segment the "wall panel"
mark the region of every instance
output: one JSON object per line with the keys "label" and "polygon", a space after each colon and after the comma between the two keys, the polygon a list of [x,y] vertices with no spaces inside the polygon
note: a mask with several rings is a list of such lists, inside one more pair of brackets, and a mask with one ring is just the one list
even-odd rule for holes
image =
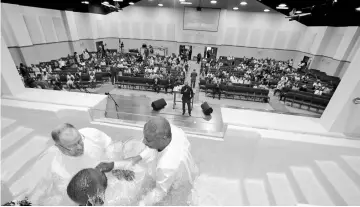
{"label": "wall panel", "polygon": [[37,18],[37,16],[24,15],[23,17],[32,42],[34,44],[40,44],[45,43],[45,39],[41,28]]}
{"label": "wall panel", "polygon": [[56,42],[58,41],[55,30],[52,19],[50,16],[41,16],[39,17],[43,33],[44,33],[45,39],[47,43]]}
{"label": "wall panel", "polygon": [[68,41],[68,38],[66,32],[65,27],[61,18],[59,17],[54,17],[52,18],[56,33],[58,41]]}

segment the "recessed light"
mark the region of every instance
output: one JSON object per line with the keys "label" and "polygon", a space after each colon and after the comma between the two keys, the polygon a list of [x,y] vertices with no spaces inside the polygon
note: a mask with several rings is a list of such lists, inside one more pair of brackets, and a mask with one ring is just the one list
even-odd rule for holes
{"label": "recessed light", "polygon": [[303,13],[301,12],[303,11],[297,11],[294,13],[299,14]]}
{"label": "recessed light", "polygon": [[89,2],[87,1],[82,1],[81,3],[85,4],[89,4]]}
{"label": "recessed light", "polygon": [[158,4],[158,6],[162,7],[164,5],[162,4]]}
{"label": "recessed light", "polygon": [[279,4],[278,8],[279,7],[287,7],[287,5],[285,4]]}
{"label": "recessed light", "polygon": [[185,0],[178,0],[181,2],[185,2]]}
{"label": "recessed light", "polygon": [[129,5],[134,5],[134,3],[133,2],[129,2]]}
{"label": "recessed light", "polygon": [[216,4],[218,2],[215,0],[210,1],[211,4]]}
{"label": "recessed light", "polygon": [[282,10],[286,10],[290,8],[286,7],[282,7],[278,6],[278,7],[275,8],[277,9]]}
{"label": "recessed light", "polygon": [[234,7],[233,10],[238,10],[239,8],[238,7]]}
{"label": "recessed light", "polygon": [[193,3],[191,2],[180,2],[180,4],[187,5],[191,5]]}
{"label": "recessed light", "polygon": [[355,9],[358,11],[360,11],[360,7],[359,7]]}
{"label": "recessed light", "polygon": [[123,0],[112,0],[115,2],[123,2]]}
{"label": "recessed light", "polygon": [[104,0],[103,4],[109,4],[109,2],[105,1]]}
{"label": "recessed light", "polygon": [[244,6],[247,5],[247,2],[244,1],[239,4]]}
{"label": "recessed light", "polygon": [[267,9],[264,9],[264,12],[269,12],[271,10]]}

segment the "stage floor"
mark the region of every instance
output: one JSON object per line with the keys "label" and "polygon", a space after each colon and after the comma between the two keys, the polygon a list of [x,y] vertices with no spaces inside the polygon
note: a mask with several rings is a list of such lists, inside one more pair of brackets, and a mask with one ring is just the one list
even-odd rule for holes
{"label": "stage floor", "polygon": [[213,113],[209,116],[205,116],[202,111],[200,104],[194,103],[192,112],[192,116],[189,116],[187,110],[184,116],[182,113],[182,103],[177,101],[175,109],[173,109],[173,102],[168,99],[166,107],[159,111],[154,111],[151,106],[152,101],[149,97],[117,95],[113,94],[111,95],[119,106],[117,110],[114,102],[109,96],[105,115],[106,118],[117,119],[130,122],[130,123],[143,124],[149,119],[154,116],[161,116],[166,118],[174,125],[182,128],[186,132],[193,134],[203,135],[218,138],[223,138],[225,130],[225,126],[222,119],[221,110],[219,106],[213,106]]}

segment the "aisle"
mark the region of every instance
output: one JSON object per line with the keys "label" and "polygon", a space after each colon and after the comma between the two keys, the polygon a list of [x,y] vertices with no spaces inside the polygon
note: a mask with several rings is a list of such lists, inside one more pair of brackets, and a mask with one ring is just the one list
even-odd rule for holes
{"label": "aisle", "polygon": [[188,74],[187,72],[185,79],[185,83],[186,81],[190,84],[189,85],[191,84],[191,80],[190,75],[195,68],[196,73],[198,74],[196,80],[194,92],[195,92],[194,103],[197,103],[199,100],[199,90],[200,68],[200,64],[196,64],[196,61],[188,61],[189,63],[189,69]]}

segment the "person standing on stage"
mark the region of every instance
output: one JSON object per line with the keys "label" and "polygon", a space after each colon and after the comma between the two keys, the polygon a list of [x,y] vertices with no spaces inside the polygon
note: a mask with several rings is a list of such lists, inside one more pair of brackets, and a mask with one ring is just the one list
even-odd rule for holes
{"label": "person standing on stage", "polygon": [[195,88],[195,86],[197,74],[196,70],[194,69],[190,76],[191,76],[191,87],[194,88]]}
{"label": "person standing on stage", "polygon": [[187,104],[188,108],[188,112],[190,117],[191,115],[191,108],[190,104],[192,99],[194,95],[194,93],[192,89],[188,84],[186,81],[185,84],[182,88],[181,90],[181,94],[183,94],[182,97],[182,103],[183,113],[182,115],[186,114],[185,113],[185,104]]}

